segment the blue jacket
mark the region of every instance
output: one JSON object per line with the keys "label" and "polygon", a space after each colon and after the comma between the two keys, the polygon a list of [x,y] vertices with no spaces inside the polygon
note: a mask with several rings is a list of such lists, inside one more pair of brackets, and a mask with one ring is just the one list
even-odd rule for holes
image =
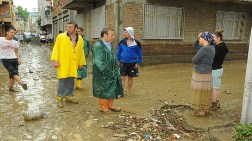
{"label": "blue jacket", "polygon": [[118,48],[117,54],[116,56],[117,62],[133,63],[136,62],[137,64],[141,64],[142,62],[142,51],[140,42],[136,40],[134,40],[130,46],[127,46],[127,44],[126,39],[124,39],[120,41]]}

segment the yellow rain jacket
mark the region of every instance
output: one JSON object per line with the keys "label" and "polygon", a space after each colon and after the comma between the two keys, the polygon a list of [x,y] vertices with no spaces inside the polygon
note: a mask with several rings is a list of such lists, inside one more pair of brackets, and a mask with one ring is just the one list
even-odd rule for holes
{"label": "yellow rain jacket", "polygon": [[84,43],[82,38],[79,34],[78,36],[78,40],[75,47],[74,47],[70,38],[67,34],[67,32],[63,33],[62,33],[57,36],[51,56],[52,57],[50,58],[53,62],[55,60],[59,62],[59,67],[57,70],[58,79],[72,77],[77,77],[77,74],[78,66],[86,65],[86,62],[84,54],[84,48],[83,50]]}

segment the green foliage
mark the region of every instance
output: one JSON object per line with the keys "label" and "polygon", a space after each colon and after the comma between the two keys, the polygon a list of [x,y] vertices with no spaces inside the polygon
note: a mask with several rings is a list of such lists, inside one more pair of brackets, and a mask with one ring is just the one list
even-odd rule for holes
{"label": "green foliage", "polygon": [[235,134],[236,141],[248,141],[252,140],[252,123],[248,124],[240,124],[235,127],[236,135]]}
{"label": "green foliage", "polygon": [[24,10],[21,6],[17,6],[16,8],[17,12],[16,14],[17,14],[24,19],[25,22],[29,21],[28,20],[29,13],[26,8]]}

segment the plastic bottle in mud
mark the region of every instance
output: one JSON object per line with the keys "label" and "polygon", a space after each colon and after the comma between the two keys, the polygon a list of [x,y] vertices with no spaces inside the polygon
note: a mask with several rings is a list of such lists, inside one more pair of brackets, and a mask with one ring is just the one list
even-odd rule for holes
{"label": "plastic bottle in mud", "polygon": [[35,120],[40,119],[49,115],[48,114],[47,112],[42,112],[38,110],[29,110],[31,111],[27,111],[23,113],[24,120],[27,121]]}

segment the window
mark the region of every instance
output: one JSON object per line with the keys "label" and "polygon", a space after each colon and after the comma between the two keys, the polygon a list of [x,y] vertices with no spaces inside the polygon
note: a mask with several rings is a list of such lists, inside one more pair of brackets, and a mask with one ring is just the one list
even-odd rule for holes
{"label": "window", "polygon": [[182,39],[183,37],[182,31],[183,27],[183,17],[182,8],[173,7],[169,7],[156,5],[145,4],[144,7],[144,38],[147,39]]}
{"label": "window", "polygon": [[93,38],[99,38],[101,35],[100,34],[102,30],[105,26],[105,6],[104,6],[91,10],[91,36]]}
{"label": "window", "polygon": [[10,17],[10,11],[6,11],[5,14],[6,17]]}
{"label": "window", "polygon": [[216,29],[220,29],[221,28],[224,30],[223,37],[224,40],[241,40],[245,29],[245,24],[247,17],[248,16],[244,13],[240,12],[228,12],[218,11],[216,15]]}

